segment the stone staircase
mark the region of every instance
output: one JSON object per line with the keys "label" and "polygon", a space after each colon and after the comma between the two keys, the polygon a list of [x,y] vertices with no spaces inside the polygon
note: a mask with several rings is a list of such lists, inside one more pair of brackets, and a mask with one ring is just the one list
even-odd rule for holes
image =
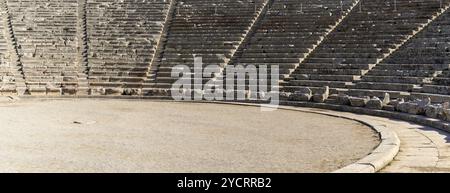
{"label": "stone staircase", "polygon": [[[353,95],[382,96],[384,91],[390,93],[392,98],[402,97],[423,98],[428,94],[419,94],[424,91],[422,87],[431,84],[433,79],[442,73],[442,71],[449,68],[450,59],[446,48],[449,44],[447,43],[448,39],[445,29],[448,28],[448,21],[450,17],[449,9],[450,5],[448,1],[442,1],[442,7],[440,11],[433,15],[433,17],[407,41],[396,49],[392,54],[387,57],[365,75],[362,78],[362,80],[356,82],[355,89],[350,89],[349,94]],[[433,100],[437,102],[444,101],[436,96],[432,96]],[[428,92],[435,94],[435,92]]]}
{"label": "stone staircase", "polygon": [[426,50],[420,53],[416,54],[416,57],[425,59],[428,58],[434,63],[441,64],[441,68],[437,69],[429,81],[424,82],[420,90],[421,94],[415,93],[414,94],[425,96],[430,96],[433,98],[445,98],[441,101],[449,101],[450,99],[449,94],[450,96],[450,42],[449,44],[450,36],[450,11],[447,5],[447,11],[434,23],[430,26],[428,32],[420,36],[422,41],[419,42],[427,45],[425,48]]}
{"label": "stone staircase", "polygon": [[292,79],[285,85],[287,90],[295,90],[296,87],[318,87],[329,86],[335,89],[334,93],[355,88],[355,82],[359,82],[361,78],[385,58],[394,52],[441,13],[444,9],[441,5],[439,1],[429,0],[418,0],[414,1],[404,0],[390,1],[377,0],[373,1],[360,1],[357,6],[326,38],[300,65],[291,75]]}
{"label": "stone staircase", "polygon": [[[288,80],[291,72],[299,66],[297,65],[313,51],[324,39],[343,19],[357,3],[357,1],[339,1],[329,0],[317,2],[308,0],[296,1],[279,1],[275,0],[252,35],[248,42],[244,42],[242,49],[238,50],[237,57],[231,60],[230,66],[255,66],[259,69],[262,66],[267,67],[267,74],[264,72],[253,75],[249,74],[246,79],[251,79],[251,77],[267,78],[270,83],[271,80],[270,71],[272,66],[279,66],[279,78]],[[226,84],[222,80],[221,84]]]}
{"label": "stone staircase", "polygon": [[170,5],[170,1],[164,0],[141,1],[131,0],[124,0],[120,2],[105,0],[88,0],[86,5],[87,13],[87,21],[88,47],[89,47],[88,56],[90,95],[139,95],[143,83],[147,77],[148,70],[162,33],[164,24]]}
{"label": "stone staircase", "polygon": [[[14,31],[18,56],[22,65],[27,88],[30,95],[44,95],[48,94],[61,95],[63,88],[73,90],[77,87],[79,73],[84,74],[79,71],[77,59],[77,0],[60,1],[54,0],[6,0],[10,11],[10,18]],[[76,87],[71,89],[68,87]]]}
{"label": "stone staircase", "polygon": [[89,64],[88,55],[89,49],[88,42],[89,36],[87,30],[87,0],[78,0],[78,4],[77,35],[78,42],[77,43],[77,49],[78,53],[77,62],[79,66],[80,72],[78,78],[78,84],[76,90],[71,90],[63,88],[63,95],[69,94],[84,95],[88,95],[90,92],[88,79],[89,75]]}
{"label": "stone staircase", "polygon": [[[147,76],[147,77],[142,85],[143,94],[149,92],[146,90],[152,90],[155,85],[154,81],[155,82],[159,65],[158,65],[160,62],[167,44],[167,40],[169,35],[169,31],[171,30],[171,25],[172,21],[175,16],[175,11],[179,1],[177,0],[171,0],[170,3],[169,8],[166,15],[163,29],[161,35],[161,36],[158,42],[155,53],[151,61],[151,65],[148,67]],[[159,59],[159,63],[158,62]]]}
{"label": "stone staircase", "polygon": [[234,54],[239,45],[243,40],[267,2],[267,0],[186,0],[177,2],[172,19],[169,24],[170,28],[166,41],[160,56],[155,59],[154,64],[150,73],[150,78],[144,84],[143,88],[171,88],[172,84],[179,78],[171,76],[172,69],[178,65],[184,65],[193,72],[194,68],[194,56],[202,57],[203,67],[209,65],[216,65],[220,68],[223,68]]}
{"label": "stone staircase", "polygon": [[26,94],[27,89],[26,86],[23,73],[23,69],[19,53],[18,52],[17,40],[15,34],[12,24],[10,11],[7,0],[2,0],[0,3],[0,12],[1,16],[0,27],[1,32],[0,35],[0,52],[1,58],[0,67],[1,83],[1,88],[0,92],[4,95],[9,95],[14,94],[22,95]]}
{"label": "stone staircase", "polygon": [[[125,0],[119,1],[99,0],[0,0],[0,92],[4,95],[130,95],[139,96],[158,88],[169,89],[178,78],[171,75],[172,70],[180,64],[191,71],[187,74],[192,85],[210,83],[227,87],[224,79],[228,70],[238,66],[255,67],[255,71],[245,75],[245,84],[245,89],[261,84],[255,79],[268,76],[268,83],[272,80],[270,76],[270,67],[279,66],[282,91],[293,91],[307,87],[315,92],[321,90],[323,86],[329,86],[332,94],[344,93],[353,96],[374,96],[383,97],[386,92],[393,98],[407,97],[418,98],[431,97],[434,102],[450,101],[450,46],[448,42],[450,33],[450,0],[444,0],[323,0],[319,1],[307,0],[155,0],[147,1]],[[219,71],[209,78],[196,79],[202,72],[194,71],[194,56],[202,57],[203,66],[216,65]],[[261,73],[257,71],[266,67],[269,71]],[[233,73],[235,79],[243,78]]]}
{"label": "stone staircase", "polygon": [[270,0],[266,1],[263,7],[258,13],[256,18],[249,28],[249,29],[244,37],[238,45],[238,48],[232,53],[230,58],[226,64],[226,65],[221,68],[219,74],[218,72],[219,75],[214,77],[214,85],[218,85],[218,82],[222,82],[225,74],[225,70],[228,66],[235,65],[238,59],[242,57],[243,52],[247,49],[246,46],[251,43],[250,42],[264,20],[265,17],[267,13],[273,5],[275,0]]}

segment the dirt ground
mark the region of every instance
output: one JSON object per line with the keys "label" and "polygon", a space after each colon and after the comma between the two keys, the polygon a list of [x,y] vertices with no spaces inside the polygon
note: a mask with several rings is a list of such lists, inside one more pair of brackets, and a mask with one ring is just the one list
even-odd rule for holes
{"label": "dirt ground", "polygon": [[23,99],[12,103],[5,100],[0,101],[0,172],[330,172],[352,163],[370,153],[379,143],[377,136],[370,128],[354,121],[315,114],[283,110],[268,112],[262,112],[256,107],[214,104],[199,104],[147,101],[79,99],[69,100],[49,100]]}

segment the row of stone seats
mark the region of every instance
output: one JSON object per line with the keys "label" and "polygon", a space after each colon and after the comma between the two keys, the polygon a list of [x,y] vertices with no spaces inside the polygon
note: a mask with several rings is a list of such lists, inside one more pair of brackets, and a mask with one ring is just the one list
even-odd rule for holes
{"label": "row of stone seats", "polygon": [[349,0],[340,1],[330,0],[275,0],[270,6],[267,12],[262,19],[261,23],[256,27],[256,31],[246,43],[237,53],[230,63],[230,65],[241,65],[245,66],[252,65],[257,66],[266,65],[270,70],[270,66],[275,65],[279,66],[280,78],[284,78],[296,68],[298,64],[323,38],[331,29],[350,9],[354,5],[355,1]]}
{"label": "row of stone seats", "polygon": [[423,85],[422,92],[435,94],[442,95],[450,95],[450,71],[449,66],[447,66],[448,68],[443,71],[437,77],[433,78],[432,82],[429,84]]}
{"label": "row of stone seats", "polygon": [[329,34],[326,38],[299,66],[290,76],[295,80],[290,80],[286,87],[316,87],[329,86],[335,88],[351,89],[354,88],[354,82],[359,80],[395,48],[403,43],[410,36],[423,25],[427,23],[437,12],[441,10],[441,5],[439,1],[431,0],[399,0],[395,1],[377,0],[371,1],[361,1],[333,32]]}
{"label": "row of stone seats", "polygon": [[450,58],[450,44],[448,43],[450,32],[450,12],[448,9],[420,32],[413,37],[395,52],[362,77],[361,81],[357,82],[355,88],[362,90],[386,90],[393,91],[416,92],[422,92],[422,86],[432,83],[432,81],[441,71],[449,68]]}
{"label": "row of stone seats", "polygon": [[382,97],[357,96],[351,96],[344,94],[330,95],[329,88],[328,86],[321,88],[317,88],[318,90],[314,91],[307,87],[303,87],[294,92],[280,92],[280,100],[289,101],[294,101],[311,102],[350,106],[360,108],[365,108],[377,110],[396,111],[416,115],[423,115],[428,117],[445,121],[450,121],[450,107],[448,101],[437,104],[432,104],[429,97],[422,99],[414,98],[416,99],[407,99],[399,98],[392,101],[389,93],[384,93]]}
{"label": "row of stone seats", "polygon": [[[449,1],[423,0],[387,0],[361,1],[354,7],[356,0],[315,0],[174,0],[173,15],[169,23],[164,23],[172,1],[164,0],[10,0],[1,2],[7,4],[27,85],[32,94],[39,93],[71,94],[80,89],[80,84],[87,91],[89,86],[95,91],[90,94],[123,94],[126,88],[169,88],[176,79],[171,77],[171,69],[180,63],[193,68],[193,55],[202,56],[204,65],[216,64],[223,67],[227,65],[279,65],[282,78],[296,68],[286,85],[290,89],[309,87],[313,90],[319,90],[323,86],[331,86],[330,94],[340,93],[339,88],[347,88],[350,95],[367,96],[380,96],[387,92],[394,98],[400,98],[402,92],[413,93],[450,95],[450,81],[448,36],[450,15],[446,12],[389,57],[384,59],[391,51],[401,44],[421,26],[429,21]],[[14,92],[16,79],[10,51],[15,42],[8,42],[7,22],[1,21],[0,26],[0,60],[1,92]],[[82,41],[79,36],[83,34],[81,12],[86,12],[87,56],[82,58]],[[161,39],[163,25],[169,28],[159,54],[156,49]],[[351,13],[328,35],[329,30],[353,7]],[[248,34],[251,26],[261,13],[260,21],[252,28],[252,33]],[[10,17],[2,8],[1,18],[6,21]],[[80,9],[80,2],[86,2],[86,10]],[[88,71],[90,86],[88,82],[86,72]],[[148,68],[153,61],[150,73]]]}
{"label": "row of stone seats", "polygon": [[79,78],[86,80],[86,76],[83,72],[84,69],[78,61],[78,43],[77,32],[78,0],[8,0],[7,3],[17,43],[18,52],[20,57],[27,86],[31,94],[46,94],[50,91],[60,95],[63,88],[69,90],[73,93],[77,90]]}
{"label": "row of stone seats", "polygon": [[[86,13],[87,22],[88,48],[89,84],[92,89],[91,94],[105,94],[102,90],[109,90],[109,93],[120,94],[122,93],[123,88],[140,88],[145,79],[163,29],[165,19],[169,10],[170,0],[87,0]],[[101,92],[94,92],[98,90]]]}
{"label": "row of stone seats", "polygon": [[[10,55],[7,42],[6,37],[4,33],[7,26],[4,25],[4,22],[0,21],[0,95],[14,93],[16,89],[15,86],[15,78],[13,74],[13,72],[11,72],[11,66]],[[1,18],[5,17],[6,12],[2,11],[0,14]]]}
{"label": "row of stone seats", "polygon": [[212,65],[224,66],[229,60],[249,30],[264,6],[267,0],[177,0],[175,4],[171,21],[167,24],[170,29],[159,56],[157,56],[152,68],[149,78],[144,87],[170,88],[171,86],[178,78],[171,78],[171,72],[174,66],[181,65],[185,65],[193,69],[194,63],[194,56],[202,57],[203,66]]}
{"label": "row of stone seats", "polygon": [[[0,34],[0,95],[5,94],[9,94],[14,93],[16,89],[15,86],[15,79],[10,67],[11,64],[9,60],[9,55],[5,38],[1,32]],[[0,25],[0,29],[3,33],[3,27],[4,27],[1,23]]]}
{"label": "row of stone seats", "polygon": [[450,45],[449,41],[450,29],[450,10],[447,10],[442,17],[437,20],[436,24],[433,24],[432,26],[434,38],[429,42],[433,42],[436,44],[429,46],[430,52],[435,53],[434,58],[438,59],[433,62],[444,64],[445,68],[439,69],[435,72],[435,76],[430,83],[424,84],[421,90],[422,93],[431,93],[426,95],[424,95],[439,99],[440,98],[445,98],[440,101],[450,100],[448,96],[439,96],[442,95],[450,95]]}

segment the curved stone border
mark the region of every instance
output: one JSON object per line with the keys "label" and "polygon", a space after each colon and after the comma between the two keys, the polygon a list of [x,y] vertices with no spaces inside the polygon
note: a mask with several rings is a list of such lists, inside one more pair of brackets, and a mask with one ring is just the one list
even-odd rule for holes
{"label": "curved stone border", "polygon": [[[354,163],[338,170],[334,171],[334,173],[374,173],[379,171],[389,164],[395,157],[398,153],[400,148],[401,142],[396,132],[389,128],[383,125],[378,125],[373,123],[369,120],[358,119],[340,115],[338,116],[325,112],[311,112],[331,116],[348,119],[360,122],[370,127],[378,133],[381,141],[379,145],[369,155]],[[312,111],[299,110],[305,112],[310,112]]]}
{"label": "curved stone border", "polygon": [[411,122],[422,125],[428,126],[448,132],[450,132],[450,122],[446,122],[441,120],[427,117],[420,115],[414,115],[395,111],[377,110],[359,107],[355,107],[339,105],[323,103],[298,102],[288,101],[280,101],[280,104],[290,106],[306,107],[324,109],[339,111],[356,113],[374,116],[381,117],[396,119]]}
{"label": "curved stone border", "polygon": [[399,151],[400,147],[400,140],[395,132],[390,129],[383,126],[374,126],[373,128],[380,133],[381,142],[379,146],[369,155],[355,163],[338,170],[333,173],[374,173],[379,171],[392,162],[395,157]]}

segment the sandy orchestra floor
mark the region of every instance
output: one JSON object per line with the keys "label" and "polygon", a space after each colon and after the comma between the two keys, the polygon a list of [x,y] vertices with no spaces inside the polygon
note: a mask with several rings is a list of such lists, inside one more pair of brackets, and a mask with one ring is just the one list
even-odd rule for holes
{"label": "sandy orchestra floor", "polygon": [[0,172],[7,172],[330,172],[354,162],[370,153],[378,144],[377,135],[368,127],[354,121],[315,114],[284,110],[269,112],[261,112],[259,108],[233,105],[177,103],[170,102],[84,99],[70,100],[46,100],[29,99],[13,102],[0,102]]}

